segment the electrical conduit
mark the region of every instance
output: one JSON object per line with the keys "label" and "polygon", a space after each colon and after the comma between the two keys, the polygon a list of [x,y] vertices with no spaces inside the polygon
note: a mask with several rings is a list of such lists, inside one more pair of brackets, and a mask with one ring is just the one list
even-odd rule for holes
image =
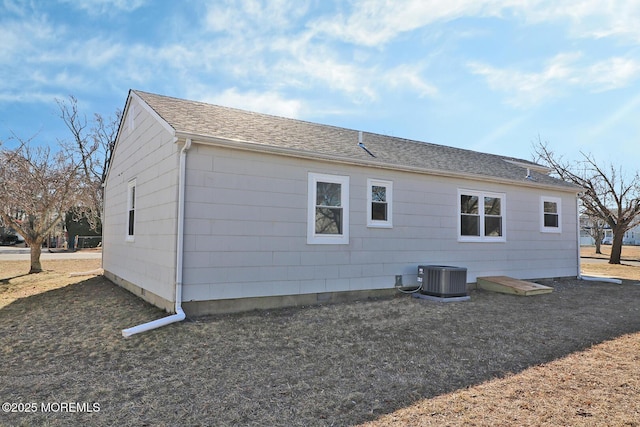
{"label": "electrical conduit", "polygon": [[176,248],[175,308],[175,314],[159,319],[122,330],[123,337],[129,337],[133,335],[161,327],[184,320],[186,316],[181,306],[182,298],[183,253],[184,243],[184,202],[186,167],[186,155],[192,143],[191,139],[186,139],[185,143],[180,153],[178,193],[178,210]]}

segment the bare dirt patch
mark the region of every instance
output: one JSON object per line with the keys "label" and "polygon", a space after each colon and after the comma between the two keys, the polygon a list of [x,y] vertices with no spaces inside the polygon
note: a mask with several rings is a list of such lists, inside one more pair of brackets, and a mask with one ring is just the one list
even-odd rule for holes
{"label": "bare dirt patch", "polygon": [[100,412],[0,413],[0,425],[95,425],[99,426],[246,425],[353,425],[378,419],[378,425],[419,425],[640,425],[637,402],[629,398],[639,394],[640,287],[627,280],[621,285],[565,279],[540,281],[555,288],[553,293],[528,298],[473,290],[470,302],[436,303],[401,295],[396,298],[191,319],[123,340],[120,330],[166,315],[101,277],[69,278],[67,269],[86,271],[97,267],[93,259],[62,268],[59,260],[44,264],[50,279],[40,292],[30,276],[15,277],[5,262],[0,262],[0,361],[0,401],[17,403],[78,402],[99,403]]}

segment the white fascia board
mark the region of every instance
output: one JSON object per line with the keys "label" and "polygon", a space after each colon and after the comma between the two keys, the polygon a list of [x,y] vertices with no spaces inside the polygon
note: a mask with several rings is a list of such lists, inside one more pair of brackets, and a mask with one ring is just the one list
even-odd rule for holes
{"label": "white fascia board", "polygon": [[318,153],[267,145],[246,141],[207,136],[186,132],[175,131],[176,141],[190,139],[195,143],[265,153],[280,155],[304,159],[362,166],[397,171],[409,172],[442,177],[467,179],[475,181],[506,184],[529,188],[546,189],[576,194],[583,190],[580,188],[564,187],[530,181],[519,181],[502,178],[451,171],[447,171],[399,165],[388,164],[375,160],[364,160],[338,156],[331,154]]}

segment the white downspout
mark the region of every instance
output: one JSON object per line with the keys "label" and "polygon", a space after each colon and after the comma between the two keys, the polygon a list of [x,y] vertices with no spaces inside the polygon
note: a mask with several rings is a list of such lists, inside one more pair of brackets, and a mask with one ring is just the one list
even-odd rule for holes
{"label": "white downspout", "polygon": [[581,268],[581,256],[580,233],[580,208],[579,204],[580,198],[580,192],[576,196],[576,214],[577,226],[576,224],[577,230],[577,279],[582,281]]}
{"label": "white downspout", "polygon": [[191,139],[186,139],[184,146],[181,150],[180,157],[178,192],[178,211],[177,226],[176,249],[176,266],[175,289],[175,314],[143,324],[122,330],[123,337],[129,337],[136,334],[161,327],[166,325],[184,320],[186,316],[181,306],[182,298],[183,255],[184,243],[184,211],[186,164],[186,155],[192,143]]}

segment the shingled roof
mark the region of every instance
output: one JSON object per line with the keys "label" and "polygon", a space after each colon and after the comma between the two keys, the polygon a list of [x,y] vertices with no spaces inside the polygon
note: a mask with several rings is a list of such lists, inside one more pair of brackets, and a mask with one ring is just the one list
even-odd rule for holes
{"label": "shingled roof", "polygon": [[547,175],[543,166],[525,160],[371,133],[362,132],[362,141],[367,150],[359,146],[359,131],[203,103],[132,90],[142,100],[175,130],[176,136],[188,135],[196,141],[198,137],[237,144],[243,144],[244,148],[268,151],[286,151],[288,155],[298,155],[308,158],[317,158],[388,168],[455,176],[471,176],[483,180],[509,181],[529,186],[552,186],[563,190],[576,191],[580,190],[573,185]]}

